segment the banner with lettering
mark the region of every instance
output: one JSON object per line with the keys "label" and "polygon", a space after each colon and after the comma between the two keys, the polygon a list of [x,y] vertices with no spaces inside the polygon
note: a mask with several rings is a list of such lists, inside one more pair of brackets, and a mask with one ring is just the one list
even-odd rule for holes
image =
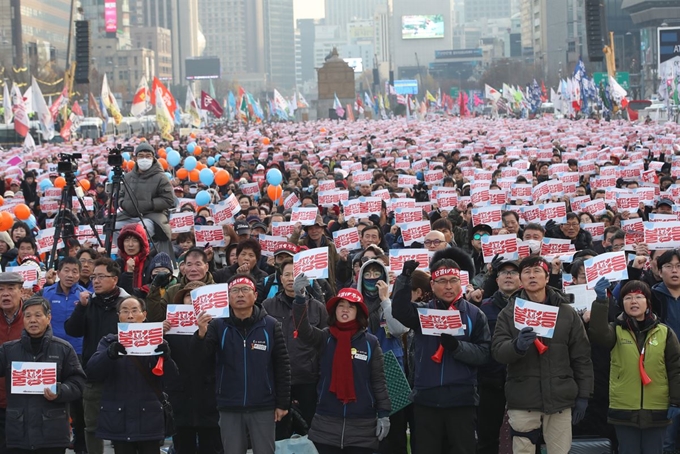
{"label": "banner with lettering", "polygon": [[619,251],[602,254],[589,259],[584,262],[585,273],[586,277],[586,284],[588,289],[592,289],[596,286],[597,281],[604,277],[610,281],[618,281],[628,279],[627,263],[626,256],[624,251]]}
{"label": "banner with lettering", "polygon": [[401,227],[402,237],[405,247],[411,246],[415,242],[423,243],[425,237],[431,230],[431,225],[429,221],[421,221],[417,222],[413,222],[404,224]]}
{"label": "banner with lettering", "polygon": [[530,326],[539,337],[553,338],[559,312],[559,307],[532,302],[516,297],[514,309],[514,326],[519,330]]}
{"label": "banner with lettering", "polygon": [[328,272],[329,262],[329,247],[322,247],[298,252],[294,257],[294,275],[297,276],[303,273],[310,279],[327,279],[329,276]]}
{"label": "banner with lettering", "polygon": [[[284,201],[284,208],[286,209],[290,209],[292,208],[300,205],[300,201],[298,197],[295,193],[291,193]],[[328,190],[330,190],[335,187],[335,184],[333,180],[333,185],[331,189]],[[321,186],[318,190],[322,191]]]}
{"label": "banner with lettering", "polygon": [[118,342],[125,347],[127,355],[132,356],[142,356],[157,355],[160,354],[154,351],[163,341],[163,324],[159,322],[157,323],[118,323]]}
{"label": "banner with lettering", "polygon": [[46,388],[56,394],[57,390],[57,364],[53,362],[24,362],[12,361],[11,366],[11,394],[20,394],[43,395]]}
{"label": "banner with lettering", "polygon": [[567,212],[565,202],[558,202],[554,203],[541,204],[539,205],[540,219],[541,224],[544,225],[550,220],[554,220],[558,224],[562,224],[567,222],[566,216]]}
{"label": "banner with lettering", "polygon": [[402,224],[412,222],[419,222],[423,220],[423,210],[419,208],[397,208],[394,213],[395,215],[395,222],[398,224]]}
{"label": "banner with lettering", "polygon": [[541,248],[541,256],[549,256],[560,255],[568,253],[575,251],[575,246],[571,242],[571,240],[567,239],[550,238],[544,237],[542,241]]}
{"label": "banner with lettering", "polygon": [[234,218],[241,210],[241,208],[237,198],[232,193],[227,199],[215,205],[212,205],[213,218],[216,225],[225,225],[234,223]]}
{"label": "banner with lettering", "polygon": [[472,222],[473,226],[483,224],[487,224],[493,229],[498,229],[502,228],[502,208],[499,206],[490,206],[488,207],[472,208]]}
{"label": "banner with lettering", "polygon": [[295,223],[299,223],[304,226],[310,226],[314,225],[318,212],[318,208],[314,207],[294,207],[292,210],[290,222]]}
{"label": "banner with lettering", "polygon": [[214,318],[224,318],[229,317],[228,298],[228,292],[227,285],[223,284],[211,284],[213,285],[202,286],[191,291],[192,304],[195,313],[197,317],[204,312],[210,315]]}
{"label": "banner with lettering", "polygon": [[[39,231],[36,236],[36,243],[40,254],[44,253],[51,252],[54,242],[55,232],[55,228],[51,227]],[[59,249],[64,248],[63,238],[60,238],[57,247]]]}
{"label": "banner with lettering", "polygon": [[196,331],[198,327],[196,323],[196,314],[192,305],[182,304],[177,305],[167,305],[166,319],[170,324],[170,329],[164,334],[169,335],[191,335]]}
{"label": "banner with lettering", "polygon": [[675,221],[665,222],[643,222],[644,228],[644,243],[647,243],[649,250],[664,249],[670,249],[680,247],[680,221]]}
{"label": "banner with lettering", "polygon": [[288,239],[284,236],[272,236],[263,234],[259,234],[259,241],[261,248],[261,255],[268,257],[273,257],[276,250],[278,250],[281,244],[288,244]]}
{"label": "banner with lettering", "polygon": [[272,232],[272,236],[279,236],[288,237],[294,233],[295,227],[295,223],[291,222],[271,222]]}
{"label": "banner with lettering", "polygon": [[393,249],[389,250],[389,270],[396,276],[401,275],[404,263],[411,260],[418,262],[419,264],[417,269],[424,271],[429,271],[429,262],[432,254],[426,249],[413,249],[407,248],[405,249]]}
{"label": "banner with lettering", "polygon": [[359,233],[358,228],[354,227],[333,232],[333,240],[336,250],[346,249],[350,251],[361,249],[360,237]]}
{"label": "banner with lettering", "polygon": [[343,209],[343,213],[346,220],[354,218],[356,219],[368,217],[372,214],[380,213],[382,206],[382,200],[378,197],[361,197],[350,200],[346,200],[342,201]]}
{"label": "banner with lettering", "polygon": [[194,225],[194,219],[195,213],[189,211],[189,212],[170,213],[169,222],[171,229],[172,233],[177,233],[190,232]]}
{"label": "banner with lettering", "polygon": [[195,225],[194,228],[196,247],[201,247],[203,248],[207,246],[216,247],[226,247],[226,241],[224,232],[221,226],[199,225]]}
{"label": "banner with lettering", "polygon": [[482,237],[481,241],[484,263],[491,263],[493,259],[496,255],[499,255],[507,260],[515,260],[519,259],[518,237],[514,234],[507,234],[503,235],[495,235]]}
{"label": "banner with lettering", "polygon": [[461,336],[465,334],[465,326],[461,318],[459,310],[441,310],[425,308],[419,308],[418,311],[422,335],[437,336],[441,336],[441,334],[446,334],[454,336]]}
{"label": "banner with lettering", "polygon": [[37,266],[25,265],[20,266],[7,266],[4,272],[15,272],[21,275],[23,282],[23,288],[29,289],[38,283],[40,276],[40,271]]}

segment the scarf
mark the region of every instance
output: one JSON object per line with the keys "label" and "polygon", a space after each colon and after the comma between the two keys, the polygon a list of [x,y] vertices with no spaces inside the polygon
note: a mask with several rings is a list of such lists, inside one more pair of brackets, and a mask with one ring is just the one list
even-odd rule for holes
{"label": "scarf", "polygon": [[356,320],[345,323],[338,322],[329,328],[330,332],[337,339],[337,345],[333,359],[332,370],[332,375],[329,390],[344,404],[356,401],[351,350],[351,341],[352,337],[358,330],[358,325]]}
{"label": "scarf", "polygon": [[142,282],[145,262],[148,256],[141,251],[133,257],[129,256],[120,250],[123,261],[124,268],[126,263],[129,258],[133,258],[135,263],[135,268],[133,274],[133,284],[134,288],[142,288],[143,284]]}

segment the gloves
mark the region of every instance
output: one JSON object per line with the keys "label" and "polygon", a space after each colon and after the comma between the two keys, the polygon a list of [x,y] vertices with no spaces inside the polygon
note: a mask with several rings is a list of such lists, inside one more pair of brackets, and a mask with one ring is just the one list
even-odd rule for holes
{"label": "gloves", "polygon": [[294,288],[294,293],[296,297],[301,296],[302,298],[305,294],[306,288],[309,284],[309,280],[303,273],[297,276],[294,280],[293,286]]}
{"label": "gloves", "polygon": [[413,271],[417,269],[420,263],[414,260],[409,260],[404,263],[402,270],[402,275],[406,277],[410,277]]}
{"label": "gloves", "polygon": [[575,425],[579,423],[584,418],[588,404],[588,399],[584,398],[577,398],[576,401],[575,406],[572,410],[572,424]]}
{"label": "gloves", "polygon": [[154,352],[159,353],[165,358],[169,358],[170,356],[170,348],[166,341],[159,345],[158,346],[154,351]]}
{"label": "gloves", "polygon": [[455,351],[458,348],[459,342],[457,338],[451,335],[443,333],[440,337],[440,342],[442,346],[446,349],[451,351]]}
{"label": "gloves", "polygon": [[163,288],[167,286],[171,281],[173,277],[174,276],[170,273],[158,273],[154,278],[151,284],[154,287],[159,288]]}
{"label": "gloves", "polygon": [[109,358],[114,360],[118,359],[127,354],[126,350],[124,346],[118,342],[114,342],[109,345],[107,350],[107,354]]}
{"label": "gloves", "polygon": [[388,435],[390,428],[390,422],[389,417],[383,417],[377,419],[376,436],[380,442]]}
{"label": "gloves", "polygon": [[532,327],[524,327],[520,332],[515,342],[515,346],[518,351],[523,353],[527,351],[537,336]]}
{"label": "gloves", "polygon": [[610,286],[610,282],[604,277],[597,281],[594,289],[598,300],[606,300],[608,299],[607,295],[607,291]]}
{"label": "gloves", "polygon": [[547,232],[553,229],[557,224],[554,220],[550,219],[551,220],[548,220],[545,227],[545,231]]}
{"label": "gloves", "polygon": [[673,419],[679,416],[680,416],[680,407],[679,407],[675,405],[671,405],[668,410],[667,414],[667,418],[669,419]]}
{"label": "gloves", "polygon": [[491,264],[493,270],[497,272],[500,267],[504,262],[505,261],[503,257],[499,254],[495,254],[497,255],[492,259]]}

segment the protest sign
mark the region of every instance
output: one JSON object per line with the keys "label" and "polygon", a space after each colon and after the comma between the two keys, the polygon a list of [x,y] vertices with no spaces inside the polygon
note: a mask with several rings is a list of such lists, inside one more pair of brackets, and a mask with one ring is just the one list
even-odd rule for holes
{"label": "protest sign", "polygon": [[644,241],[650,250],[665,249],[670,249],[680,247],[680,221],[669,221],[667,222],[662,221],[658,222],[643,222],[644,229],[643,233]]}
{"label": "protest sign", "polygon": [[126,354],[130,356],[140,356],[159,355],[154,351],[163,341],[163,323],[118,323],[118,341],[126,350]]}
{"label": "protest sign", "polygon": [[229,317],[228,300],[228,290],[226,284],[211,284],[213,285],[202,286],[191,291],[192,304],[195,313],[197,317],[204,312],[214,318],[220,318]]}
{"label": "protest sign", "polygon": [[446,334],[454,336],[461,336],[465,334],[465,326],[462,321],[459,310],[440,310],[425,308],[419,308],[418,311],[422,335],[439,336],[442,334]]}
{"label": "protest sign", "polygon": [[318,212],[318,208],[314,207],[294,207],[292,210],[290,222],[295,223],[299,223],[304,226],[309,226],[314,225]]}
{"label": "protest sign", "polygon": [[500,206],[490,206],[488,207],[472,208],[472,222],[473,226],[483,224],[487,224],[493,229],[498,229],[502,228],[502,210]]}
{"label": "protest sign", "polygon": [[261,247],[261,255],[268,257],[273,257],[275,251],[279,248],[281,244],[288,244],[288,239],[284,236],[269,236],[271,235],[260,234],[258,239]]}
{"label": "protest sign", "polygon": [[350,251],[361,249],[360,236],[358,229],[355,227],[332,232],[333,234],[333,240],[336,250],[346,249]]}
{"label": "protest sign", "polygon": [[426,249],[414,249],[408,248],[404,249],[393,249],[389,250],[389,270],[397,276],[401,274],[404,263],[411,260],[418,262],[419,264],[417,269],[424,271],[429,271],[429,263],[431,256],[430,252]]}
{"label": "protest sign", "polygon": [[518,237],[514,234],[506,234],[504,235],[494,235],[482,237],[481,242],[484,263],[490,263],[496,255],[499,255],[507,260],[519,260]]}
{"label": "protest sign", "polygon": [[559,310],[559,306],[554,306],[537,303],[525,300],[521,298],[516,298],[514,308],[514,326],[519,330],[530,326],[539,337],[552,338],[557,321]]}
{"label": "protest sign", "polygon": [[325,279],[329,277],[328,271],[329,263],[329,247],[321,247],[298,252],[294,257],[294,275],[296,277],[303,273],[310,279]]}
{"label": "protest sign", "polygon": [[572,305],[573,308],[578,311],[585,310],[590,312],[592,304],[596,299],[596,295],[594,289],[588,289],[586,285],[582,284],[583,285],[569,285],[564,288],[565,293],[574,295],[574,301]]}
{"label": "protest sign", "polygon": [[431,225],[429,221],[418,221],[420,222],[415,222],[404,224],[401,227],[403,241],[405,247],[411,246],[415,242],[423,243],[426,235],[430,233]]}
{"label": "protest sign", "polygon": [[226,241],[224,232],[221,226],[199,225],[195,225],[194,228],[196,247],[204,247],[208,246],[215,247],[226,247]]}
{"label": "protest sign", "polygon": [[45,389],[50,389],[53,393],[57,394],[57,364],[53,362],[24,362],[12,361],[11,366],[11,394],[21,394],[44,395]]}
{"label": "protest sign", "polygon": [[164,334],[169,335],[191,335],[196,331],[198,327],[196,323],[196,314],[192,305],[182,304],[177,305],[167,305],[166,319],[170,324],[170,329]]}
{"label": "protest sign", "polygon": [[20,274],[22,278],[23,282],[23,288],[30,289],[37,284],[40,276],[40,271],[37,266],[27,265],[23,265],[21,266],[8,266],[5,268],[5,272],[14,272]]}
{"label": "protest sign", "polygon": [[598,281],[602,278],[607,278],[610,282],[623,280],[628,278],[626,255],[624,251],[619,251],[602,254],[586,260],[584,263],[586,278],[586,284],[588,289],[593,289]]}
{"label": "protest sign", "polygon": [[194,221],[195,213],[191,212],[180,212],[178,213],[171,213],[169,219],[170,227],[173,233],[177,233],[190,232],[194,225]]}

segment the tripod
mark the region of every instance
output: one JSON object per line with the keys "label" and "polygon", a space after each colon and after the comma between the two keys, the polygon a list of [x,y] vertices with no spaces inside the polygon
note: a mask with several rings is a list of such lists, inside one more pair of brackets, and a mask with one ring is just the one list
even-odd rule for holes
{"label": "tripod", "polygon": [[113,169],[111,192],[108,207],[108,217],[104,228],[105,234],[105,248],[108,255],[111,255],[113,239],[116,229],[117,212],[119,208],[119,202],[121,183],[124,187],[129,195],[140,222],[143,227],[151,245],[158,254],[158,251],[144,222],[133,194],[123,177],[123,171],[121,165],[115,165]]}
{"label": "tripod", "polygon": [[76,236],[75,231],[76,227],[79,223],[72,213],[73,203],[72,197],[76,197],[81,207],[83,214],[100,246],[103,246],[102,242],[97,233],[96,226],[93,218],[88,213],[84,201],[78,194],[75,189],[75,174],[71,171],[64,172],[66,185],[62,191],[59,207],[54,223],[55,229],[54,241],[48,263],[47,269],[57,268],[57,249],[60,238],[70,238]]}

